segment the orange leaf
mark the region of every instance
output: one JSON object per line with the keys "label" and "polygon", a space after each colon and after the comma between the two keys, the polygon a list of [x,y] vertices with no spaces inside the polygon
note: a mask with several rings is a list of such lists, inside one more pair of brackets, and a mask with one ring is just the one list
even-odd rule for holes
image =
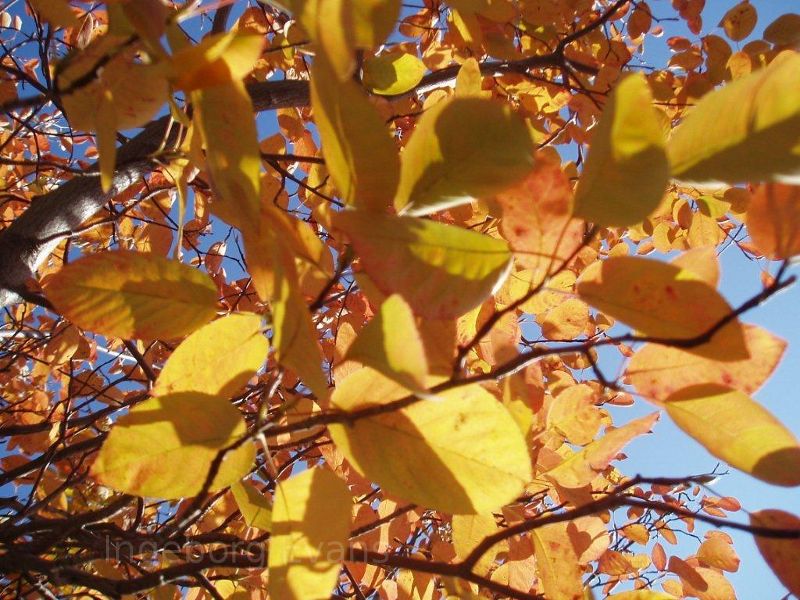
{"label": "orange leaf", "polygon": [[800,253],[800,187],[776,183],[760,185],[752,197],[746,215],[747,228],[756,246],[766,257],[774,259],[786,259]]}
{"label": "orange leaf", "polygon": [[800,519],[791,513],[774,509],[767,509],[751,514],[751,525],[786,530],[798,530],[798,537],[791,539],[774,538],[755,535],[755,541],[757,546],[764,559],[781,582],[795,595],[800,595]]}

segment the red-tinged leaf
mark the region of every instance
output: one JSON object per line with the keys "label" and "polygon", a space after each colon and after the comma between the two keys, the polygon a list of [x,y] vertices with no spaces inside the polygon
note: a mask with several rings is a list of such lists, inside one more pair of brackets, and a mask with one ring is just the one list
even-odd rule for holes
{"label": "red-tinged leaf", "polygon": [[739,569],[740,560],[734,549],[730,540],[720,535],[707,535],[707,539],[702,543],[697,553],[697,558],[707,566],[721,569],[730,572],[735,572]]}
{"label": "red-tinged leaf", "polygon": [[629,381],[644,398],[661,401],[680,389],[693,385],[708,383],[719,384],[751,394],[759,389],[776,368],[786,348],[786,342],[763,329],[753,325],[744,325],[745,345],[750,358],[735,361],[723,362],[701,357],[683,350],[656,344],[646,344],[635,353],[626,371]]}
{"label": "red-tinged leaf", "polygon": [[[684,340],[697,338],[708,332],[731,313],[732,309],[717,291],[692,273],[676,266],[658,261],[636,257],[614,257],[595,264],[584,272],[577,285],[579,296],[603,312],[628,324],[646,336],[667,340]],[[684,349],[691,353],[721,361],[740,360],[749,357],[745,343],[743,330],[738,320],[733,319],[716,332],[709,341]]]}
{"label": "red-tinged leaf", "polygon": [[790,532],[797,531],[797,537],[791,538],[777,538],[755,535],[755,542],[762,556],[778,578],[793,595],[800,595],[800,518],[790,513],[774,509],[768,509],[756,512],[751,515],[751,525]]}
{"label": "red-tinged leaf", "polygon": [[186,335],[212,319],[216,312],[217,293],[216,287],[208,275],[198,270],[154,254],[114,251],[90,255],[67,265],[48,279],[45,286],[46,295],[58,310],[78,326],[101,334],[123,338],[168,339]]}

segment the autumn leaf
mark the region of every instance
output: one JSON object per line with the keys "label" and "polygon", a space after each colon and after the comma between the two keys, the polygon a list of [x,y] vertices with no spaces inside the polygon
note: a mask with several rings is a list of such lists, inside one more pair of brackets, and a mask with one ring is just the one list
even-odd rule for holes
{"label": "autumn leaf", "polygon": [[325,59],[318,59],[312,67],[311,99],[327,167],[342,198],[349,205],[384,213],[391,205],[399,180],[400,159],[389,132],[375,108],[361,89],[352,81],[337,81]]}
{"label": "autumn leaf", "polygon": [[176,51],[171,58],[171,81],[174,86],[187,92],[223,85],[241,80],[251,72],[264,47],[264,37],[232,31],[208,36],[196,45],[189,45]]}
{"label": "autumn leaf", "polygon": [[255,458],[255,448],[249,441],[234,447],[247,433],[246,424],[238,410],[225,398],[196,392],[182,392],[149,399],[136,406],[126,415],[120,418],[112,429],[91,469],[91,473],[101,484],[129,494],[164,499],[175,499],[194,496],[202,490],[204,482],[218,454],[224,451],[223,458],[208,491],[213,492],[226,487],[237,481],[248,472]]}
{"label": "autumn leaf", "polygon": [[782,181],[788,183],[795,182],[800,166],[800,153],[797,149],[797,141],[800,137],[800,104],[797,97],[800,80],[800,55],[786,50],[775,57],[767,67],[732,82],[702,98],[673,133],[667,147],[674,177],[685,183],[740,182]]}
{"label": "autumn leaf", "polygon": [[785,511],[774,509],[768,509],[755,512],[751,516],[751,525],[779,530],[798,531],[798,536],[793,538],[775,538],[756,535],[755,541],[761,555],[778,578],[792,594],[800,594],[800,571],[797,567],[798,556],[800,556],[800,519],[794,515]]}
{"label": "autumn leaf", "polygon": [[339,383],[330,401],[340,410],[353,412],[374,407],[375,415],[355,420],[352,425],[333,424],[328,427],[338,448],[356,469],[391,493],[427,508],[442,510],[452,514],[485,514],[511,501],[520,493],[530,476],[530,459],[522,434],[510,414],[496,399],[478,385],[465,386],[437,394],[435,399],[418,401],[402,409],[381,411],[377,408],[406,397],[408,391],[374,371],[365,368],[352,374]]}
{"label": "autumn leaf", "polygon": [[733,466],[769,483],[786,486],[800,486],[800,447],[793,434],[765,409],[742,392],[715,384],[705,384],[686,387],[670,395],[663,403],[664,408],[677,425],[703,445],[709,452]]}
{"label": "autumn leaf", "polygon": [[255,314],[229,314],[202,327],[187,337],[175,350],[165,364],[152,391],[153,395],[165,395],[180,392],[197,392],[227,397],[241,389],[248,380],[255,375],[265,362],[269,347],[267,339],[261,332],[261,317]]}
{"label": "autumn leaf", "polygon": [[246,523],[250,526],[266,531],[270,531],[272,523],[272,510],[271,503],[267,500],[266,496],[252,485],[244,482],[237,482],[231,486],[231,492],[236,500],[237,505]]}
{"label": "autumn leaf", "polygon": [[758,187],[749,204],[746,218],[748,230],[755,244],[764,255],[772,259],[787,259],[800,253],[800,187],[777,184],[764,184]]}
{"label": "autumn leaf", "polygon": [[325,468],[319,467],[308,470],[277,485],[274,500],[268,564],[270,576],[268,586],[271,597],[292,600],[307,600],[328,598],[335,586],[340,568],[340,563],[347,555],[347,541],[349,533],[351,497],[346,484]]}
{"label": "autumn leaf", "polygon": [[418,121],[414,133],[402,153],[400,181],[394,205],[401,214],[417,216],[428,214],[470,202],[476,198],[488,197],[522,180],[529,172],[533,164],[532,140],[523,121],[507,107],[491,100],[471,97],[456,97],[428,109]]}
{"label": "autumn leaf", "polygon": [[758,390],[776,368],[786,348],[786,342],[763,329],[753,325],[744,325],[745,344],[750,358],[733,361],[720,361],[707,358],[677,348],[654,344],[645,344],[633,356],[625,373],[629,381],[644,398],[661,401],[684,387],[708,383],[719,384],[750,394]]}
{"label": "autumn leaf", "polygon": [[[578,294],[584,300],[605,313],[626,323],[643,335],[661,340],[691,340],[704,335],[730,315],[733,310],[716,290],[688,271],[667,263],[635,257],[615,257],[597,263],[583,274],[577,285]],[[710,340],[688,346],[684,350],[704,357],[721,361],[741,360],[749,356],[744,341],[743,330],[737,319],[732,319],[712,335]]]}
{"label": "autumn leaf", "polygon": [[665,152],[666,140],[662,120],[653,104],[653,99],[646,79],[641,74],[627,76],[617,85],[608,102],[594,133],[587,161],[575,192],[575,215],[597,224],[605,226],[633,225],[646,217],[657,208],[666,190],[669,174],[669,166]]}
{"label": "autumn leaf", "polygon": [[390,52],[374,57],[369,57],[365,60],[363,68],[363,85],[373,93],[384,95],[397,95],[405,93],[417,86],[421,80],[426,70],[424,63],[417,57],[408,53]]}
{"label": "autumn leaf", "polygon": [[344,211],[334,215],[334,225],[348,235],[364,269],[380,290],[387,295],[397,293],[408,303],[416,314],[430,318],[450,318],[459,316],[483,302],[507,275],[511,257],[505,242],[488,236],[456,227],[412,217],[381,216],[352,211]]}
{"label": "autumn leaf", "polygon": [[175,338],[188,334],[213,318],[216,312],[217,289],[206,274],[176,261],[172,261],[157,255],[125,251],[114,251],[87,256],[67,265],[49,278],[45,290],[50,301],[76,325],[102,334],[124,338]]}

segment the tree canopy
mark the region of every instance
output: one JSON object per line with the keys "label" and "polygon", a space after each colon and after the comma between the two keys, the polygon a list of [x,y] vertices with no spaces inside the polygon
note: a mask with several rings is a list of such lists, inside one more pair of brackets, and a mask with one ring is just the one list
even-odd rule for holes
{"label": "tree canopy", "polygon": [[[12,598],[384,599],[727,600],[737,597],[727,575],[741,563],[725,528],[751,533],[765,561],[790,592],[800,596],[800,518],[782,507],[752,512],[708,485],[728,467],[775,486],[800,486],[800,442],[753,396],[779,364],[787,342],[748,320],[748,312],[795,283],[791,262],[800,249],[800,15],[786,13],[764,24],[750,1],[730,2],[720,24],[703,22],[705,0],[216,0],[5,1],[0,16],[0,302],[4,309],[0,332],[0,596]],[[637,436],[659,435],[659,419],[670,419],[724,466],[707,473],[626,473],[624,449]],[[718,289],[722,252],[762,266],[748,300],[733,306]],[[634,418],[628,406],[651,408]]]}

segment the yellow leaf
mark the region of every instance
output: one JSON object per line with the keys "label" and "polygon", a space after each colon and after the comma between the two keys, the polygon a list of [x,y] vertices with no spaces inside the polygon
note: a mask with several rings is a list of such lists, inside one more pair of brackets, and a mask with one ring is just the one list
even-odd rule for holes
{"label": "yellow leaf", "polygon": [[199,44],[185,47],[176,51],[171,58],[170,67],[172,71],[171,81],[175,87],[187,92],[229,83],[233,81],[239,81],[251,72],[256,61],[260,56],[265,44],[265,37],[236,31],[211,35],[204,38]]}
{"label": "yellow leaf", "polygon": [[748,206],[746,217],[747,228],[754,243],[765,256],[772,259],[787,259],[800,253],[800,187],[780,184],[762,184],[754,193]]}
{"label": "yellow leaf", "polygon": [[48,298],[59,311],[78,326],[101,334],[123,338],[168,339],[186,335],[212,319],[216,313],[217,290],[211,279],[204,273],[180,263],[152,254],[123,251],[113,251],[90,255],[67,265],[47,279],[45,290]]}
{"label": "yellow leaf", "polygon": [[[782,539],[755,535],[755,541],[761,555],[778,578],[794,596],[800,595],[800,537],[793,539]],[[767,509],[756,512],[751,515],[751,525],[786,530],[796,530],[800,533],[800,519],[791,513],[774,509]]]}
{"label": "yellow leaf", "polygon": [[275,494],[272,517],[272,533],[270,538],[268,559],[269,575],[268,589],[270,597],[283,600],[327,600],[335,587],[339,574],[341,561],[348,556],[347,542],[350,528],[352,499],[346,484],[330,471],[320,466],[306,471],[278,484]]}
{"label": "yellow leaf", "polygon": [[579,488],[588,484],[613,461],[622,448],[636,436],[649,432],[659,417],[659,413],[653,413],[618,428],[609,430],[600,438],[566,460],[556,467],[544,473],[544,477],[566,488]]}
{"label": "yellow leaf", "polygon": [[270,531],[272,524],[272,509],[271,504],[265,495],[252,485],[244,482],[236,482],[231,487],[231,491],[235,499],[240,512],[248,526],[257,528],[266,531]]}
{"label": "yellow leaf", "polygon": [[[438,394],[434,400],[421,400],[405,408],[358,419],[351,424],[333,424],[328,427],[337,447],[357,470],[392,494],[425,507],[455,514],[485,514],[514,500],[530,479],[531,465],[523,435],[507,410],[490,394],[478,385],[469,385]],[[365,368],[354,373],[339,383],[332,397],[332,402],[339,410],[350,411],[383,405],[408,396],[405,389],[371,369]]]}
{"label": "yellow leaf", "polygon": [[576,298],[569,298],[564,301],[549,311],[542,322],[542,335],[548,339],[567,341],[579,336],[584,333],[589,322],[589,308],[583,301]]}
{"label": "yellow leaf", "polygon": [[684,388],[668,397],[662,405],[677,425],[705,447],[710,453],[731,465],[760,479],[776,485],[789,486],[800,486],[800,447],[793,434],[765,409],[745,394],[716,384],[704,384]]}
{"label": "yellow leaf", "polygon": [[[462,560],[466,558],[473,549],[481,543],[483,539],[499,531],[495,519],[492,515],[453,515],[452,520],[452,541],[457,557]],[[490,550],[483,554],[474,567],[472,571],[485,576],[495,563],[494,557],[499,553],[508,551],[508,542],[504,540],[492,546]]]}
{"label": "yellow leaf", "polygon": [[257,230],[261,221],[260,178],[261,161],[252,103],[242,81],[235,80],[228,83],[192,92],[191,97],[197,111],[194,118],[207,149],[206,160],[210,172],[212,187],[216,190],[214,212],[246,234]]}
{"label": "yellow leaf", "polygon": [[796,44],[800,39],[800,15],[793,13],[790,13],[781,15],[765,28],[763,35],[765,40],[777,45],[789,45]]}
{"label": "yellow leaf", "polygon": [[[674,265],[644,258],[620,256],[596,263],[584,272],[577,284],[578,293],[585,301],[607,314],[626,323],[644,335],[666,340],[682,340],[695,338],[705,333],[733,311],[718,292],[695,275]],[[740,360],[748,357],[742,327],[735,318],[714,334],[709,342],[685,348],[688,352],[720,361]]]}
{"label": "yellow leaf", "polygon": [[763,329],[753,325],[744,325],[745,345],[750,358],[724,362],[702,357],[680,349],[654,344],[646,344],[635,353],[625,373],[629,381],[644,398],[661,401],[683,387],[706,383],[716,383],[750,394],[754,393],[774,371],[786,348],[786,342]]}
{"label": "yellow leaf", "polygon": [[391,32],[400,13],[401,4],[400,0],[285,0],[285,3],[294,14],[313,42],[319,45],[340,81],[346,80],[352,73],[356,66],[355,49],[369,49],[379,46]]}
{"label": "yellow leaf", "polygon": [[482,94],[482,75],[479,64],[475,58],[469,56],[461,66],[457,74],[455,92],[456,96],[471,96],[480,97]]}
{"label": "yellow leaf", "polygon": [[650,590],[636,590],[609,595],[605,600],[676,600],[676,597],[667,593]]}
{"label": "yellow leaf", "polygon": [[342,211],[333,216],[334,226],[348,235],[365,271],[382,293],[389,295],[395,293],[400,294],[418,316],[440,319],[457,317],[482,303],[506,278],[511,262],[511,255],[504,241],[464,229],[418,218],[386,216],[355,211]]}
{"label": "yellow leaf", "polygon": [[711,286],[716,288],[719,284],[720,270],[715,248],[707,246],[698,248],[691,249],[679,255],[672,260],[671,264],[691,272]]}
{"label": "yellow leaf", "polygon": [[[115,424],[103,445],[91,471],[101,484],[134,495],[167,499],[175,499],[194,496],[200,492],[214,460],[219,452],[243,438],[247,432],[246,423],[238,411],[226,398],[193,392],[188,392],[148,399],[135,407]],[[250,469],[255,458],[255,449],[252,443],[247,442],[226,453],[209,491],[222,489],[241,479]]]}
{"label": "yellow leaf", "polygon": [[579,560],[580,553],[576,547],[574,539],[579,537],[580,533],[574,523],[566,522],[551,524],[536,528],[531,531],[531,538],[533,542],[537,574],[540,580],[544,593],[548,600],[584,600],[583,581],[583,568]]}
{"label": "yellow leaf", "polygon": [[653,104],[653,100],[647,80],[640,73],[627,76],[617,84],[594,131],[587,161],[577,186],[575,197],[575,215],[602,226],[623,226],[636,224],[653,212],[659,205],[665,192],[669,178],[669,166],[665,150],[666,141],[662,120]]}
{"label": "yellow leaf", "polygon": [[598,407],[594,405],[597,396],[588,384],[580,384],[568,388],[557,395],[550,406],[547,416],[548,425],[557,429],[573,444],[584,445],[591,443],[596,435],[602,423],[602,416]]}
{"label": "yellow leaf", "polygon": [[401,156],[400,184],[395,199],[395,207],[402,213],[419,216],[471,202],[475,198],[488,197],[518,182],[528,175],[533,164],[533,144],[525,123],[507,105],[488,99],[469,97],[457,97],[439,103],[423,114]]}
{"label": "yellow leaf", "polygon": [[426,70],[424,63],[413,54],[396,52],[391,52],[375,57],[368,57],[364,63],[362,84],[373,93],[384,95],[396,95],[405,93],[418,85]]}
{"label": "yellow leaf", "polygon": [[56,27],[74,27],[80,23],[71,9],[68,0],[29,0],[30,5],[39,15],[43,20]]}
{"label": "yellow leaf", "polygon": [[347,352],[347,358],[364,364],[373,368],[407,388],[414,391],[424,390],[428,373],[428,363],[423,341],[410,308],[400,295],[393,294],[382,303],[379,311],[360,333]]}
{"label": "yellow leaf", "polygon": [[269,346],[266,338],[261,332],[261,316],[251,313],[229,314],[202,327],[186,338],[169,357],[156,382],[152,394],[159,395],[193,391],[228,397],[240,390],[249,379],[261,368],[267,357]]}
{"label": "yellow leaf", "polygon": [[274,295],[271,301],[273,328],[272,342],[279,362],[295,371],[319,400],[328,396],[328,385],[321,366],[322,356],[317,339],[316,330],[306,303],[299,292],[293,256],[288,255],[286,248],[277,243],[274,250],[274,257],[272,262],[274,269]]}
{"label": "yellow leaf", "polygon": [[774,181],[794,183],[800,180],[800,56],[791,50],[780,54],[765,68],[731,82],[722,88],[706,95],[699,101],[673,133],[668,144],[668,152],[674,176],[683,182],[701,184],[724,182],[728,183]]}
{"label": "yellow leaf", "polygon": [[386,125],[362,89],[352,80],[336,81],[325,59],[317,58],[312,66],[311,87],[311,99],[327,168],[343,200],[348,204],[384,213],[390,205],[399,181],[400,160],[397,150]]}
{"label": "yellow leaf", "polygon": [[725,31],[727,37],[733,41],[740,41],[746,38],[753,30],[757,22],[757,12],[754,6],[748,0],[744,0],[730,9],[725,14],[719,24]]}
{"label": "yellow leaf", "polygon": [[712,535],[703,542],[697,552],[697,558],[709,566],[732,572],[736,572],[739,568],[740,560],[733,547],[732,543],[720,535]]}

